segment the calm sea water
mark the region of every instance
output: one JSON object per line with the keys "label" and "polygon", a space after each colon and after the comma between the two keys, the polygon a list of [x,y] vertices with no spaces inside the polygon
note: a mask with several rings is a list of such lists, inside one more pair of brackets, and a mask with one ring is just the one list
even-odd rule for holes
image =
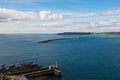
{"label": "calm sea water", "polygon": [[[42,79],[45,80],[120,80],[120,36],[108,35],[81,35],[81,39],[76,39],[72,37],[76,37],[78,35],[50,35],[30,34],[8,34],[10,35],[5,34],[1,34],[0,37],[0,65],[4,64],[7,65],[13,64],[17,64],[20,62],[28,62],[32,61],[44,66],[48,66],[52,64],[55,64],[56,60],[58,63],[58,65],[62,72],[62,76],[63,75],[61,79],[54,77],[46,77]],[[73,39],[57,41],[46,43],[36,43],[40,40],[50,39],[57,38],[63,38],[65,37],[69,38],[73,38]]]}

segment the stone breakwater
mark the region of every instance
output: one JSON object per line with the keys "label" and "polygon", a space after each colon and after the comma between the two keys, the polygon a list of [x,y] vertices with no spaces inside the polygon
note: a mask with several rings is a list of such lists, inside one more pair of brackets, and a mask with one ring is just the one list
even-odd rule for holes
{"label": "stone breakwater", "polygon": [[[75,38],[59,38],[57,39],[51,39],[38,41],[38,43],[46,43],[54,41],[63,40],[73,39]],[[80,39],[82,37],[77,36],[79,37],[75,37],[76,39]]]}

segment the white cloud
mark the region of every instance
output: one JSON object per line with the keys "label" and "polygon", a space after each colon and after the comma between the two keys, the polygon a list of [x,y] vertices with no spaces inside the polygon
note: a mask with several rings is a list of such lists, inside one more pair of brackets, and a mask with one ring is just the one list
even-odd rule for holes
{"label": "white cloud", "polygon": [[63,17],[63,15],[62,14],[54,13],[50,12],[52,11],[41,11],[40,13],[39,11],[40,19],[43,20],[53,20],[62,19]]}
{"label": "white cloud", "polygon": [[18,21],[29,20],[33,20],[37,18],[35,17],[37,17],[35,12],[22,12],[10,9],[2,8],[0,8],[0,22],[5,22],[14,21]]}
{"label": "white cloud", "polygon": [[63,15],[62,17],[62,14],[53,13],[50,11],[40,11],[39,13],[35,12],[24,12],[11,9],[1,8],[0,9],[0,22],[6,22],[15,21],[19,21],[34,20],[53,20],[62,19]]}
{"label": "white cloud", "polygon": [[115,9],[117,10],[111,10],[103,12],[97,12],[100,16],[104,16],[113,15],[119,15],[120,13],[120,9]]}
{"label": "white cloud", "polygon": [[65,16],[78,17],[86,17],[93,16],[97,16],[99,15],[95,12],[85,12],[87,13],[81,12],[65,12],[64,14]]}

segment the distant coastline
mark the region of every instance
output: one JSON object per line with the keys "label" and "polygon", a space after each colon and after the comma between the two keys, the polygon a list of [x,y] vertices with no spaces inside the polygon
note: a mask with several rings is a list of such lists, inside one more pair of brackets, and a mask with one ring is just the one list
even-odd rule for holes
{"label": "distant coastline", "polygon": [[120,32],[97,32],[99,33],[95,32],[65,32],[61,33],[57,33],[57,35],[85,35],[98,34],[109,34],[116,35],[120,35]]}

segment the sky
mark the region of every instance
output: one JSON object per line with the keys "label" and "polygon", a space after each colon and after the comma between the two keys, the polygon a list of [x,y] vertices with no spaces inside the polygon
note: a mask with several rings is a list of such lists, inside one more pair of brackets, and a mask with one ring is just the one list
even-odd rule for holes
{"label": "sky", "polygon": [[0,33],[52,33],[71,32],[116,32],[120,31],[120,0],[0,0]]}

